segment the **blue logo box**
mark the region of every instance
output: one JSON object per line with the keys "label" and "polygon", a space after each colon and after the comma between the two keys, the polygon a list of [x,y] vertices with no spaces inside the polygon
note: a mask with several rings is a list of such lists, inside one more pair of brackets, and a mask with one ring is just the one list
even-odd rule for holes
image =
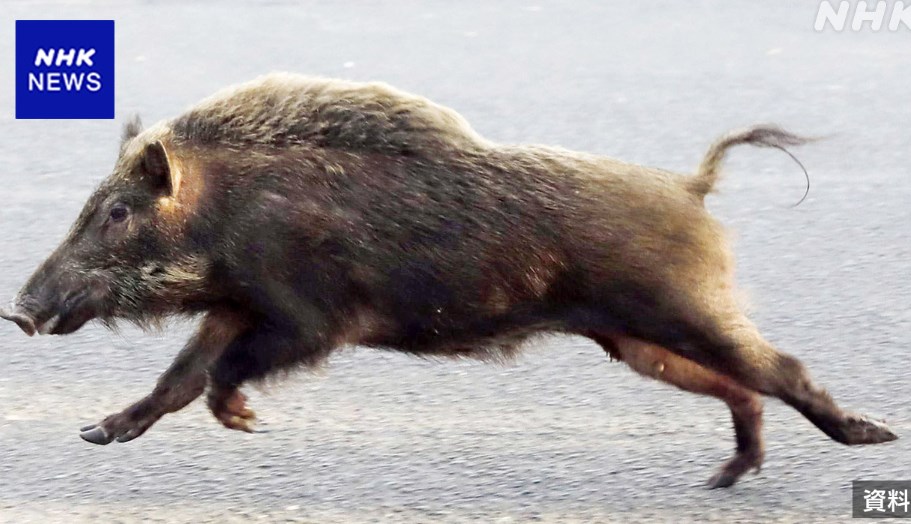
{"label": "blue logo box", "polygon": [[114,91],[115,45],[114,20],[16,20],[16,119],[113,119],[115,115]]}

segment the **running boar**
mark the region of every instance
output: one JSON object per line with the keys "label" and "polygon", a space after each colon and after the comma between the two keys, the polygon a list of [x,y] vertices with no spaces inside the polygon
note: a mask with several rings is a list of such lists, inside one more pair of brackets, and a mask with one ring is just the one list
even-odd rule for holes
{"label": "running boar", "polygon": [[136,439],[167,413],[177,412],[206,391],[209,410],[225,427],[249,432],[254,418],[239,387],[295,366],[314,366],[342,345],[360,345],[418,354],[490,358],[508,357],[529,336],[543,332],[585,335],[638,372],[692,392],[719,397],[731,408],[736,436],[736,453],[710,481],[710,486],[728,486],[763,460],[761,395],[775,396],[795,408],[833,440],[846,444],[871,444],[898,438],[881,422],[843,411],[810,377],[800,361],[773,348],[747,319],[733,296],[733,264],[721,228],[703,207],[728,148],[740,144],[780,148],[801,144],[805,140],[769,125],[726,135],[713,144],[695,175],[688,176],[555,148],[500,145],[481,138],[456,112],[389,87],[276,73],[215,94],[180,116],[143,131],[136,121],[127,126],[113,174],[93,193],[62,245],[38,268],[4,315],[28,334],[69,334],[93,319],[108,324],[122,318],[146,327],[172,315],[200,315],[200,327],[147,397],[81,431],[82,438],[97,445]]}

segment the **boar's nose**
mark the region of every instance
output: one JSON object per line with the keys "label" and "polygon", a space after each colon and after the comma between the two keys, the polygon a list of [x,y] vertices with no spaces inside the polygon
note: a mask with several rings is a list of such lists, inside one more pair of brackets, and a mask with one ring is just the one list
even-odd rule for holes
{"label": "boar's nose", "polygon": [[0,318],[2,318],[16,323],[28,336],[32,336],[35,334],[36,330],[35,322],[28,313],[24,311],[20,308],[16,307],[13,311],[9,312],[0,309]]}

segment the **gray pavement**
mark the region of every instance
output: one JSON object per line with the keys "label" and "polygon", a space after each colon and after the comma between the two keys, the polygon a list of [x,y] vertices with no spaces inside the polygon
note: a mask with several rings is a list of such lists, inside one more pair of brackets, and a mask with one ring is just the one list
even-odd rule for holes
{"label": "gray pavement", "polygon": [[[722,402],[685,394],[638,377],[582,338],[542,338],[512,365],[429,361],[361,349],[342,351],[319,373],[302,373],[250,393],[266,433],[247,435],[221,429],[199,404],[161,421],[144,437],[128,444],[96,447],[79,440],[77,430],[145,395],[190,330],[180,323],[154,335],[127,328],[115,334],[93,325],[70,337],[27,338],[11,324],[0,325],[0,522],[243,522],[247,521],[356,522],[832,522],[849,520],[851,479],[911,479],[911,277],[911,180],[909,168],[907,89],[911,82],[911,32],[817,33],[813,29],[817,3],[728,0],[618,2],[394,2],[225,3],[155,2],[2,2],[0,17],[0,113],[0,301],[8,299],[63,236],[85,199],[114,164],[121,121],[136,111],[148,122],[172,115],[219,87],[275,70],[385,81],[458,109],[481,133],[494,140],[554,144],[682,171],[693,170],[711,139],[730,128],[769,120],[801,133],[833,136],[798,152],[814,183],[806,203],[790,209],[803,193],[803,174],[780,152],[736,149],[720,190],[708,203],[736,238],[739,280],[750,300],[754,319],[775,344],[800,357],[843,405],[886,418],[904,439],[884,446],[850,448],[835,444],[780,402],[769,401],[766,411],[767,460],[763,471],[728,490],[707,491],[701,485],[734,448],[729,418]],[[13,121],[13,20],[29,18],[114,18],[117,22],[117,121]]]}

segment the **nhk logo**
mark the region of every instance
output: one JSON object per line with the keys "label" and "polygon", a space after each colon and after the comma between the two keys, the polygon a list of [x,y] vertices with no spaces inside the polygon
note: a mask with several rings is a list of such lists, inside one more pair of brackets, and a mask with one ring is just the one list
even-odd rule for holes
{"label": "nhk logo", "polygon": [[114,119],[114,22],[94,20],[64,21],[59,20],[18,20],[16,24],[16,119]]}
{"label": "nhk logo", "polygon": [[[28,73],[28,91],[58,91],[62,89],[68,91],[80,91],[84,85],[87,90],[97,92],[102,88],[101,75],[97,71],[83,72],[47,72],[40,71]],[[71,49],[66,50],[62,49],[38,50],[33,64],[37,67],[42,66],[46,68],[66,66],[86,67],[91,68],[94,64],[91,58],[95,53],[96,49],[78,49],[78,55],[76,49]]]}
{"label": "nhk logo", "polygon": [[856,32],[862,30],[867,26],[874,31],[885,30],[894,31],[911,29],[911,3],[907,4],[900,0],[892,2],[881,0],[874,2],[860,1],[853,4],[847,0],[833,2],[827,1],[820,2],[814,26],[816,31],[822,31],[828,27],[832,28],[836,31],[842,31],[846,28]]}

